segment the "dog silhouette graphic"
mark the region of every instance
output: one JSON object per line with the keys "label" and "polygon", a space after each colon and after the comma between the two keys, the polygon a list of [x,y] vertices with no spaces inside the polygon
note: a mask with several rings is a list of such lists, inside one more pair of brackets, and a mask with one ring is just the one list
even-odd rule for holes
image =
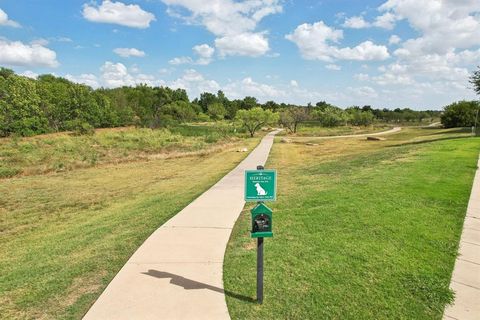
{"label": "dog silhouette graphic", "polygon": [[258,197],[259,196],[264,196],[268,193],[259,185],[261,184],[257,183],[255,185]]}

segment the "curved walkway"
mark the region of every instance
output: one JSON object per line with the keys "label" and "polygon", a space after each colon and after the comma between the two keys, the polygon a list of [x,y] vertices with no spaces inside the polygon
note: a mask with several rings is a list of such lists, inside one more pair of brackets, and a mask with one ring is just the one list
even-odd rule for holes
{"label": "curved walkway", "polygon": [[396,133],[401,131],[403,129],[400,127],[394,127],[394,128],[384,131],[373,133],[355,134],[351,135],[347,135],[327,136],[304,136],[294,137],[294,139],[310,139],[308,140],[317,139],[328,139],[347,138],[364,137],[373,136],[377,136],[391,134]]}
{"label": "curved walkway", "polygon": [[230,319],[224,294],[235,295],[224,291],[222,278],[223,260],[225,249],[235,222],[244,207],[243,193],[244,183],[244,169],[255,169],[257,165],[264,165],[268,157],[276,131],[264,137],[259,145],[234,169],[213,186],[158,229],[143,243],[122,268],[88,312],[83,319],[117,319]]}

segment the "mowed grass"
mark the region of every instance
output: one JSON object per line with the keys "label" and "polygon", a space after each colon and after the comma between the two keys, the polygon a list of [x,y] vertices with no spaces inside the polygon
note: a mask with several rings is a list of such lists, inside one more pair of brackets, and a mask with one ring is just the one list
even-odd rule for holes
{"label": "mowed grass", "polygon": [[260,139],[255,138],[222,144],[207,152],[193,153],[172,158],[131,161],[123,163],[98,165],[94,167],[41,175],[24,176],[0,180],[0,319],[80,319],[131,255],[152,232],[217,181],[243,159],[248,153],[235,152],[242,147],[247,147],[250,152]]}
{"label": "mowed grass", "polygon": [[109,129],[98,129],[94,135],[75,136],[71,133],[58,133],[26,138],[14,137],[0,139],[0,179],[21,175],[32,175],[53,172],[62,172],[80,168],[85,168],[108,163],[115,163],[149,159],[157,157],[174,157],[180,154],[187,153],[202,152],[209,148],[217,146],[219,142],[227,143],[238,140],[238,136],[233,127],[226,124],[221,125],[178,125],[168,129],[123,128]]}
{"label": "mowed grass", "polygon": [[246,209],[237,222],[227,248],[224,269],[224,283],[227,294],[227,302],[232,319],[441,319],[444,307],[453,297],[449,284],[478,157],[480,139],[468,137],[463,130],[407,129],[399,133],[387,136],[388,140],[373,142],[362,139],[347,139],[331,140],[312,138],[319,146],[306,146],[302,139],[291,144],[275,143],[267,168],[278,169],[278,202],[272,203],[274,236],[265,240],[265,299],[263,305],[249,301],[256,293],[256,241],[250,238],[250,212]]}
{"label": "mowed grass", "polygon": [[324,136],[347,135],[362,134],[379,132],[387,130],[393,128],[393,125],[389,125],[380,123],[378,124],[366,126],[352,126],[324,127],[321,126],[317,123],[305,123],[301,123],[298,128],[296,133],[292,134],[285,131],[279,135],[286,135],[303,137],[316,136],[320,137]]}

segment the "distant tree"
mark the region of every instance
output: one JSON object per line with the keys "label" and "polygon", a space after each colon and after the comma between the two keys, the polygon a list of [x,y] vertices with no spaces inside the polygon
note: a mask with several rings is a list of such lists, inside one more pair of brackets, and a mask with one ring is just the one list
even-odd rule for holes
{"label": "distant tree", "polygon": [[163,106],[160,113],[160,119],[163,120],[163,124],[167,124],[170,122],[176,122],[174,121],[182,122],[186,122],[191,121],[195,118],[197,113],[192,104],[183,100],[178,100]]}
{"label": "distant tree", "polygon": [[239,105],[238,100],[230,101],[228,100],[224,102],[224,106],[226,110],[226,118],[231,120],[235,119],[236,114],[239,108]]}
{"label": "distant tree", "polygon": [[280,113],[280,123],[285,127],[292,133],[296,133],[300,123],[305,121],[309,119],[309,110],[305,107],[290,107],[283,109]]}
{"label": "distant tree", "polygon": [[337,126],[346,125],[348,118],[347,113],[341,109],[337,107],[331,106],[327,106],[323,108],[313,111],[312,116],[315,120],[319,121],[322,126],[327,127],[333,127]]}
{"label": "distant tree", "polygon": [[473,72],[470,78],[470,82],[473,86],[474,91],[479,95],[480,95],[480,67],[479,65],[478,70],[474,71]]}
{"label": "distant tree", "polygon": [[4,77],[2,78],[7,79],[9,77],[16,74],[15,73],[13,70],[2,67],[0,67],[0,77]]}
{"label": "distant tree", "polygon": [[315,106],[317,108],[320,110],[323,110],[328,107],[329,107],[333,106],[328,103],[324,101],[319,101],[321,102],[317,102]]}
{"label": "distant tree", "polygon": [[256,98],[255,97],[247,96],[241,102],[240,108],[248,110],[254,108],[258,106],[258,102]]}
{"label": "distant tree", "polygon": [[215,120],[220,120],[224,119],[227,112],[226,111],[225,107],[221,103],[217,102],[209,105],[208,108],[207,112],[210,117]]}
{"label": "distant tree", "polygon": [[263,106],[264,109],[267,109],[273,111],[271,112],[276,112],[279,108],[280,107],[276,102],[272,101],[267,101]]}
{"label": "distant tree", "polygon": [[205,92],[200,95],[200,100],[199,98],[198,103],[202,108],[203,112],[206,113],[208,112],[208,106],[212,104],[217,102],[217,98],[216,95],[209,92]]}
{"label": "distant tree", "polygon": [[253,137],[256,131],[260,129],[261,127],[278,121],[278,114],[274,113],[269,110],[264,110],[259,107],[255,107],[249,110],[242,109],[238,111],[236,117],[237,121],[239,121],[241,125],[245,127],[249,132],[251,137]]}
{"label": "distant tree", "polygon": [[373,110],[371,106],[369,105],[365,105],[360,109],[363,111],[368,112],[368,111],[372,112]]}
{"label": "distant tree", "polygon": [[478,108],[480,109],[479,102],[475,101],[459,101],[446,106],[442,115],[441,116],[441,122],[445,128],[460,127],[464,127],[471,126],[475,125],[475,119]]}
{"label": "distant tree", "polygon": [[374,119],[374,114],[370,111],[363,111],[358,107],[355,107],[347,109],[348,117],[349,117],[348,121],[351,125],[360,126],[367,126],[373,123]]}
{"label": "distant tree", "polygon": [[175,89],[177,90],[172,90],[172,92],[171,97],[172,101],[182,101],[187,102],[189,103],[190,101],[188,97],[188,95],[185,89]]}

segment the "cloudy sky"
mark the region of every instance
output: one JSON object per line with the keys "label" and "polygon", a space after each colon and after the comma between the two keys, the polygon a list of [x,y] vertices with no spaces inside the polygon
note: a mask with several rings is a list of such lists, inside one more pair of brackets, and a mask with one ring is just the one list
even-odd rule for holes
{"label": "cloudy sky", "polygon": [[468,82],[469,75],[480,63],[480,0],[384,0],[378,1],[338,0],[308,1],[286,0],[96,0],[0,0],[0,64],[27,76],[50,73],[95,87],[112,87],[142,83],[186,89],[191,98],[198,96],[199,92],[223,90],[231,99],[251,95],[263,100],[301,104],[324,100],[342,107],[367,104],[377,107],[411,107],[415,109],[437,109],[456,100],[476,98]]}

